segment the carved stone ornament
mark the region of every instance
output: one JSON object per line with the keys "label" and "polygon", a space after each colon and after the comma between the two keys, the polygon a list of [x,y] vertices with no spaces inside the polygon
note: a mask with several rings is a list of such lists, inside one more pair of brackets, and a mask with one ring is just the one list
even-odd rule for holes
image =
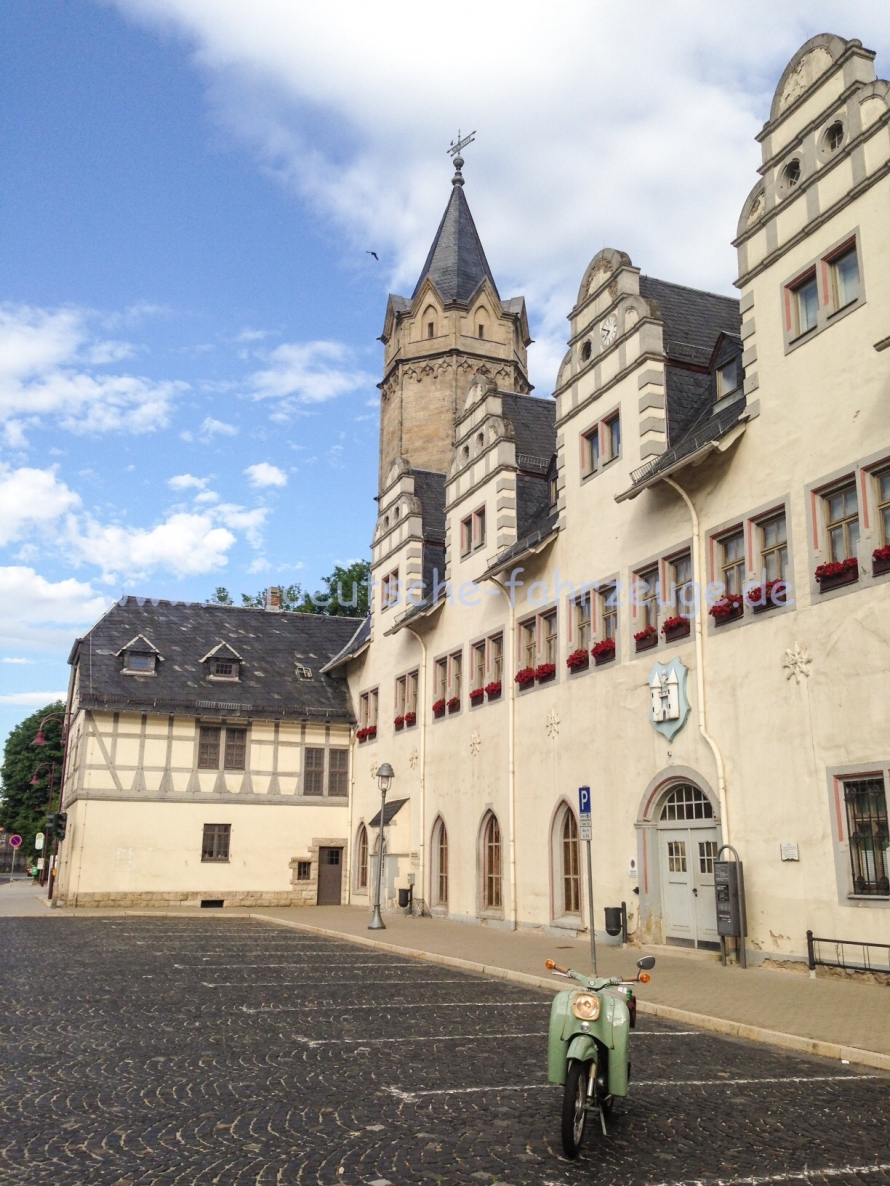
{"label": "carved stone ornament", "polygon": [[370,773],[372,780],[376,778],[378,766],[377,760],[371,762],[370,767]]}
{"label": "carved stone ornament", "polygon": [[688,670],[679,658],[675,658],[668,664],[656,663],[649,677],[650,703],[649,718],[656,730],[671,741],[684,726],[690,713],[690,705],[687,694]]}
{"label": "carved stone ornament", "polygon": [[481,749],[481,737],[478,730],[474,730],[470,738],[470,751],[473,757],[478,755]]}
{"label": "carved stone ornament", "polygon": [[558,735],[561,721],[557,708],[552,708],[549,713],[546,720],[546,730],[547,734],[551,739],[555,739]]}
{"label": "carved stone ornament", "polygon": [[409,765],[412,770],[416,769],[419,763],[419,755],[417,747],[413,748],[409,757]]}
{"label": "carved stone ornament", "polygon": [[800,60],[787,78],[779,104],[779,112],[783,111],[788,107],[814,83],[819,77],[833,66],[834,61],[829,51],[823,47],[815,47]]}
{"label": "carved stone ornament", "polygon": [[783,662],[787,680],[793,677],[797,684],[810,675],[809,667],[813,661],[811,656],[807,653],[806,648],[802,648],[796,641],[793,648],[786,649]]}

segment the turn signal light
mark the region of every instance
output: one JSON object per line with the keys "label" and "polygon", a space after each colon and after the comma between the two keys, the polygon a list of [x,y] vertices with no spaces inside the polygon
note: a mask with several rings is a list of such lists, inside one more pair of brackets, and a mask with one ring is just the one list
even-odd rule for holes
{"label": "turn signal light", "polygon": [[575,996],[572,1006],[575,1017],[587,1021],[594,1021],[599,1017],[600,1011],[600,1001],[599,997],[593,994],[588,994],[582,993]]}
{"label": "turn signal light", "polygon": [[551,959],[547,959],[545,962],[545,967],[549,970],[553,970],[555,967],[555,961]]}
{"label": "turn signal light", "polygon": [[641,972],[638,978],[640,983],[647,983],[651,981],[651,976],[646,972]]}

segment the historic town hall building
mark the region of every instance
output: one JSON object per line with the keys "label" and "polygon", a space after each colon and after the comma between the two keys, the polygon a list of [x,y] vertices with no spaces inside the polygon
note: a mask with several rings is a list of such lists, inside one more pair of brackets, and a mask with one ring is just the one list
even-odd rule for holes
{"label": "historic town hall building", "polygon": [[[734,845],[745,864],[750,948],[765,955],[802,955],[807,930],[837,938],[890,942],[887,790],[890,768],[886,713],[890,690],[890,83],[875,80],[872,52],[826,34],[805,43],[782,74],[762,133],[763,162],[736,227],[738,301],[653,278],[618,248],[598,251],[581,277],[566,354],[551,394],[531,393],[525,358],[530,338],[523,298],[501,296],[469,210],[459,157],[450,200],[413,294],[390,297],[385,315],[373,611],[366,623],[315,620],[312,663],[294,659],[298,645],[285,639],[275,683],[281,711],[267,698],[261,714],[240,694],[183,693],[180,787],[152,792],[82,770],[115,763],[83,756],[124,720],[125,705],[83,698],[88,639],[77,647],[73,704],[78,738],[66,780],[74,826],[59,880],[62,900],[109,901],[120,889],[108,851],[124,849],[129,901],[183,890],[182,901],[256,893],[276,901],[306,901],[319,885],[319,854],[339,851],[343,902],[366,903],[374,875],[378,765],[393,765],[384,879],[388,904],[409,882],[434,914],[495,926],[588,927],[576,789],[591,787],[596,928],[603,930],[602,907],[628,902],[631,930],[645,941],[716,945],[714,860],[722,844]],[[263,628],[249,625],[292,616],[206,608],[194,664],[262,665]],[[173,860],[151,885],[124,819],[135,798],[163,830],[188,816],[193,854],[188,877]],[[240,870],[200,861],[199,824],[229,825],[241,811]],[[244,774],[230,787],[216,737],[219,776],[200,778],[203,729],[234,729]],[[122,667],[130,654],[165,650],[134,608],[105,648]],[[149,734],[178,744],[174,709],[132,704],[129,719],[133,753]],[[293,784],[272,783],[272,753],[289,730]],[[273,865],[248,817],[276,812]],[[172,608],[162,628],[180,644],[193,627],[183,618],[177,635]],[[152,659],[156,701],[172,662]],[[239,614],[248,625],[216,652]]]}

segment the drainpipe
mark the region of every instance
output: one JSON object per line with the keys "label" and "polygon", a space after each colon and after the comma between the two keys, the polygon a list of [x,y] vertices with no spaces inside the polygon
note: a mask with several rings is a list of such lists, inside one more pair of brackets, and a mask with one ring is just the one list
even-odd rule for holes
{"label": "drainpipe", "polygon": [[346,895],[347,905],[351,905],[352,881],[355,871],[354,812],[356,779],[355,775],[356,765],[356,745],[355,728],[350,726],[350,787],[348,811],[348,829],[346,870],[347,874],[347,888]]}
{"label": "drainpipe", "polygon": [[508,795],[510,891],[512,929],[516,931],[518,924],[516,842],[515,775],[515,682],[512,670],[507,670],[507,656],[515,653],[515,608],[513,591],[508,592],[507,588],[495,576],[489,577],[502,591],[507,599],[509,608],[509,622],[507,644],[503,650],[504,670],[502,682],[508,682]]}
{"label": "drainpipe", "polygon": [[426,741],[427,719],[425,696],[427,673],[427,650],[425,639],[411,627],[406,627],[420,644],[422,652],[420,677],[418,681],[418,700],[417,709],[420,721],[419,767],[420,773],[420,830],[419,855],[421,896],[425,895],[427,889],[426,882],[426,764]]}
{"label": "drainpipe", "polygon": [[700,734],[712,751],[717,770],[718,796],[720,803],[724,844],[730,843],[730,829],[724,759],[719,747],[707,730],[705,692],[703,612],[705,583],[702,578],[703,568],[699,518],[692,500],[683,488],[673,478],[665,477],[664,481],[682,497],[689,511],[692,523],[693,541],[693,579],[697,584],[699,606],[694,618],[696,665],[697,708]]}

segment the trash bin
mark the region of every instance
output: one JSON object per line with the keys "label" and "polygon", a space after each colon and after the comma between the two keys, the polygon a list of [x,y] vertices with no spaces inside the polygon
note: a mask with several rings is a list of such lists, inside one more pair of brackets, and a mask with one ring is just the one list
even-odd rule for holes
{"label": "trash bin", "polygon": [[610,936],[616,936],[622,933],[622,911],[621,907],[608,907],[604,909],[605,917],[605,929]]}
{"label": "trash bin", "polygon": [[398,888],[398,904],[400,908],[406,908],[410,905],[412,894],[411,886],[407,888]]}

